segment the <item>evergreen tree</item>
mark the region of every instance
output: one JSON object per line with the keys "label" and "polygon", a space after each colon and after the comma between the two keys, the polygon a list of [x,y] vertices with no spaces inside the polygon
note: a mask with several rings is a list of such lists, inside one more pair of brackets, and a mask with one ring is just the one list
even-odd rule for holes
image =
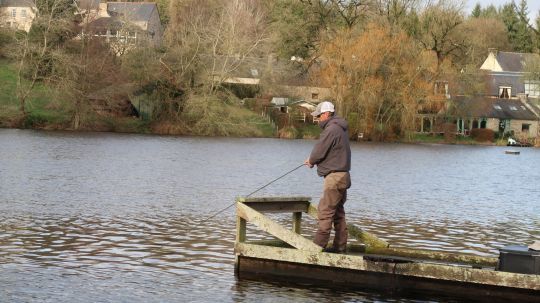
{"label": "evergreen tree", "polygon": [[482,9],[480,3],[477,3],[474,8],[471,14],[472,17],[476,18],[480,17],[482,13]]}
{"label": "evergreen tree", "polygon": [[517,49],[522,52],[533,52],[533,44],[532,33],[529,28],[529,20],[527,16],[529,12],[528,13],[527,0],[521,0],[519,7],[515,8],[517,9],[518,16],[521,16],[517,25],[517,40],[515,41]]}
{"label": "evergreen tree", "polygon": [[496,7],[492,4],[487,7],[483,9],[482,8],[481,17],[488,18],[498,18],[499,16],[499,12]]}
{"label": "evergreen tree", "polygon": [[508,31],[510,43],[512,44],[514,50],[520,52],[532,52],[533,46],[532,35],[527,24],[527,20],[523,20],[519,17],[522,12],[526,15],[527,11],[526,1],[521,1],[519,9],[514,2],[504,5],[501,11],[501,15],[502,19],[506,26]]}

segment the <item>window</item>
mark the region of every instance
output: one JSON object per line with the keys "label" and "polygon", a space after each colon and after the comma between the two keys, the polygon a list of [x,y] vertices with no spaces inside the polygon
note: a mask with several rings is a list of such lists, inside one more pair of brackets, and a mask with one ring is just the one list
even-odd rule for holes
{"label": "window", "polygon": [[499,105],[496,104],[492,106],[497,110],[502,110],[502,107]]}
{"label": "window", "polygon": [[480,121],[480,128],[484,129],[487,128],[487,120],[486,118],[482,118]]}
{"label": "window", "polygon": [[435,95],[444,95],[444,96],[448,95],[448,82],[444,81],[437,81],[435,82],[434,91]]}
{"label": "window", "polygon": [[13,18],[16,18],[16,9],[12,9],[12,13],[11,14]]}
{"label": "window", "polygon": [[317,93],[312,93],[312,99],[318,99],[319,98],[319,94]]}
{"label": "window", "polygon": [[526,94],[532,97],[540,97],[540,81],[531,80],[527,80],[524,84],[525,94]]}
{"label": "window", "polygon": [[517,107],[515,106],[510,106],[510,109],[513,111],[517,111]]}
{"label": "window", "polygon": [[27,18],[27,14],[25,9],[22,9],[21,12],[21,17],[23,18]]}
{"label": "window", "polygon": [[528,133],[530,128],[530,124],[522,124],[522,132]]}
{"label": "window", "polygon": [[511,94],[511,87],[504,86],[500,86],[499,89],[499,98],[509,99],[512,95]]}
{"label": "window", "polygon": [[521,109],[525,111],[526,109],[526,107],[522,105],[521,108]]}

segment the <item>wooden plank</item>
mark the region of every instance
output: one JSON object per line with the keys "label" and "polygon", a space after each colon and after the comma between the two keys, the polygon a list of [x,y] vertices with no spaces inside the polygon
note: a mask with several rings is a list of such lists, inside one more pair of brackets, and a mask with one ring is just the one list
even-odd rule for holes
{"label": "wooden plank", "polygon": [[358,227],[350,223],[348,225],[347,223],[348,234],[362,243],[366,244],[367,247],[380,248],[385,248],[389,247],[389,243],[379,238],[371,233],[364,231]]}
{"label": "wooden plank", "polygon": [[235,200],[238,202],[246,203],[247,202],[261,202],[259,203],[268,202],[309,202],[311,201],[311,197],[307,197],[297,196],[295,197],[239,197]]}
{"label": "wooden plank", "polygon": [[325,266],[329,266],[338,268],[363,269],[364,264],[362,256],[356,256],[341,254],[324,253],[320,251],[316,252],[301,251],[297,249],[273,247],[243,243],[236,243],[235,248],[235,253],[242,256],[289,262],[307,264],[313,264]]}
{"label": "wooden plank", "polygon": [[266,202],[243,202],[243,203],[260,212],[274,212],[278,213],[291,212],[306,212],[308,208],[309,202],[305,201],[268,201]]}
{"label": "wooden plank", "polygon": [[301,234],[301,226],[302,212],[294,212],[292,215],[292,223],[293,221],[292,227],[292,231],[297,234]]}
{"label": "wooden plank", "polygon": [[481,269],[477,269],[468,267],[433,264],[421,263],[410,263],[408,264],[395,264],[393,270],[396,274],[413,276],[427,278],[455,281],[488,285],[493,285],[516,288],[536,290],[540,290],[540,275],[529,275]]}
{"label": "wooden plank", "polygon": [[[293,248],[293,247],[279,239],[270,239],[268,240],[247,240],[243,243],[258,245],[269,246],[285,248]],[[365,253],[365,245],[361,244],[347,244],[347,254],[355,255],[359,255],[360,254]]]}
{"label": "wooden plank", "polygon": [[397,256],[409,258],[431,260],[435,260],[454,263],[460,263],[473,266],[496,267],[498,263],[498,258],[477,256],[472,255],[452,253],[441,251],[435,251],[414,249],[398,248],[388,248],[366,247],[366,254],[371,254]]}
{"label": "wooden plank", "polygon": [[[237,255],[262,259],[271,260],[278,262],[288,262],[321,266],[331,266],[338,271],[341,269],[350,269],[364,271],[369,271],[375,273],[388,273],[398,275],[432,279],[450,281],[507,287],[540,291],[540,275],[531,275],[503,272],[469,267],[444,264],[424,263],[413,263],[379,262],[368,260],[361,256],[352,255],[332,254],[320,252],[307,252],[294,249],[274,247],[241,243],[235,244],[235,252]],[[309,272],[304,273],[309,276]]]}
{"label": "wooden plank", "polygon": [[278,224],[262,214],[241,203],[237,203],[237,215],[249,222],[256,225],[262,230],[269,233],[279,239],[298,249],[308,251],[321,251],[321,247],[308,240],[300,235],[294,233]]}

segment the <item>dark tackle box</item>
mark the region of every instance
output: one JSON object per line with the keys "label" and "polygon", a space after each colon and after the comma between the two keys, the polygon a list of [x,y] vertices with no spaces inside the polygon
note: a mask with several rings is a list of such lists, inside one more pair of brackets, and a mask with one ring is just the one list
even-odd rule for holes
{"label": "dark tackle box", "polygon": [[499,249],[500,250],[498,270],[501,271],[517,273],[528,274],[535,274],[540,275],[540,251],[529,250],[528,246],[516,245],[512,245]]}

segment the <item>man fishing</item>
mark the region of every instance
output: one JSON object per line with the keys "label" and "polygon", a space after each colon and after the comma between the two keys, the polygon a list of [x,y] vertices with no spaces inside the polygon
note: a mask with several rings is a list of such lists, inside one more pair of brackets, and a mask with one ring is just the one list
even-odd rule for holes
{"label": "man fishing", "polygon": [[[320,103],[311,115],[319,119],[319,125],[323,130],[308,159],[305,160],[305,165],[311,168],[317,164],[317,174],[324,178],[323,192],[318,207],[318,229],[315,236],[314,243],[322,247],[324,252],[345,253],[347,242],[347,227],[345,217],[344,203],[346,202],[347,190],[351,185],[350,175],[349,173],[351,165],[351,152],[349,143],[348,128],[347,122],[334,114],[335,111],[334,106],[331,102],[325,101]],[[335,235],[332,247],[327,247],[333,223]]]}

